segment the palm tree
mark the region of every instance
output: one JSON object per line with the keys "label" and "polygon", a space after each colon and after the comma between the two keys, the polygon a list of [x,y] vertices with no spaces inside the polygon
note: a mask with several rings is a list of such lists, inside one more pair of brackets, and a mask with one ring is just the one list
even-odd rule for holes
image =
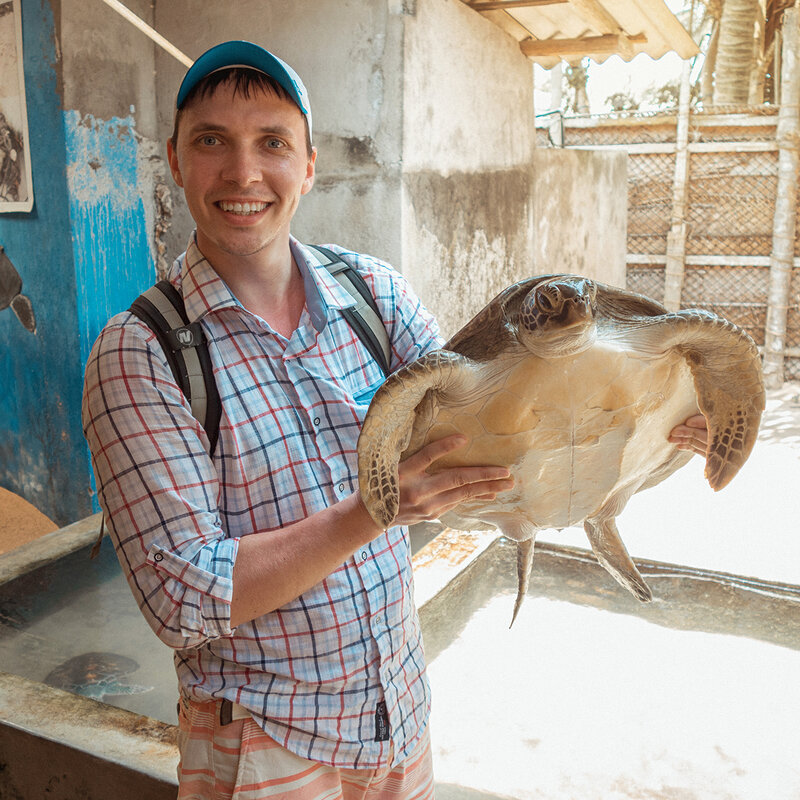
{"label": "palm tree", "polygon": [[[794,4],[795,0],[714,0],[706,0],[705,16],[713,20],[712,34],[707,53],[703,77],[703,98],[707,103],[713,98],[713,105],[740,104],[756,105],[764,102],[764,89],[768,73],[776,55],[776,34],[781,28],[783,12]],[[713,96],[711,91],[713,73]]]}
{"label": "palm tree", "polygon": [[757,56],[761,56],[765,14],[757,0],[723,0],[719,25],[718,51],[716,59],[713,101],[714,105],[740,105],[747,104],[751,95],[751,76],[756,69]]}

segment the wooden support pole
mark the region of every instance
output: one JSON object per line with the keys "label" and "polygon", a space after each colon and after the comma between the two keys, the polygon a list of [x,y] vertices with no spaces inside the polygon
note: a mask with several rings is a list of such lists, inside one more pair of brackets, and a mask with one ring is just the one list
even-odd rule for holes
{"label": "wooden support pole", "polygon": [[689,165],[688,136],[688,124],[691,89],[690,82],[690,62],[685,60],[682,68],[676,138],[676,154],[673,185],[671,224],[667,240],[664,297],[664,305],[673,312],[680,309],[682,289],[685,273],[685,248],[687,229],[686,219]]}
{"label": "wooden support pole", "polygon": [[103,2],[119,14],[163,49],[187,67],[191,67],[194,61],[190,58],[140,18],[132,12],[118,0],[103,0]]}
{"label": "wooden support pole", "polygon": [[798,169],[800,163],[800,11],[796,6],[784,12],[781,76],[780,108],[777,125],[778,171],[769,284],[764,353],[764,375],[767,388],[778,388],[783,385],[787,321],[794,251],[798,190]]}

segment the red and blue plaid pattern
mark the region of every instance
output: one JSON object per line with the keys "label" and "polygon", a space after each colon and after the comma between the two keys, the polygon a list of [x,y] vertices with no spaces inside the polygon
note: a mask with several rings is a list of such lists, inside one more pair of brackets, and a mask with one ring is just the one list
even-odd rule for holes
{"label": "red and blue plaid pattern", "polygon": [[[341,767],[382,766],[392,751],[394,764],[409,756],[427,723],[429,699],[418,619],[412,597],[412,576],[407,529],[394,527],[359,550],[325,580],[279,610],[230,630],[230,606],[233,570],[239,538],[253,532],[273,530],[305,518],[357,490],[356,444],[363,416],[384,374],[339,312],[355,301],[303,246],[292,240],[292,251],[304,277],[307,301],[297,329],[288,341],[237,301],[192,241],[168,277],[183,293],[190,322],[199,319],[206,333],[222,404],[219,441],[212,461],[206,435],[174,381],[154,334],[128,311],[112,318],[95,343],[86,368],[83,410],[84,429],[91,450],[98,494],[117,553],[139,607],[160,639],[176,651],[176,666],[182,691],[197,701],[224,697],[251,710],[270,736],[297,755]],[[372,290],[392,342],[393,370],[439,345],[437,325],[399,274],[375,259],[328,245],[359,270]],[[385,701],[392,740],[375,742],[376,707]]]}

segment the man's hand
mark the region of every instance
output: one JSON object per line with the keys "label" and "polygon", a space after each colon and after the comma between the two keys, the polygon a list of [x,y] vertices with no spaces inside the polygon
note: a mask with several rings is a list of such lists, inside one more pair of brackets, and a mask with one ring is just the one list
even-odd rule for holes
{"label": "man's hand", "polygon": [[706,420],[702,413],[689,418],[681,425],[676,426],[669,435],[669,441],[676,444],[678,449],[691,451],[702,456],[706,455],[708,440],[708,433]]}
{"label": "man's hand", "polygon": [[435,519],[466,500],[477,499],[492,500],[500,493],[513,487],[514,482],[507,468],[494,466],[452,467],[433,474],[427,472],[428,468],[441,458],[466,444],[468,440],[463,435],[455,434],[431,443],[412,456],[402,461],[399,466],[400,507],[393,525],[409,525],[417,522]]}

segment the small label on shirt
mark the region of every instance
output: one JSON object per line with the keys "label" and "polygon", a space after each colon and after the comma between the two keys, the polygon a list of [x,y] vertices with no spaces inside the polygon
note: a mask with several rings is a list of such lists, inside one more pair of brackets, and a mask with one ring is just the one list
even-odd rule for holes
{"label": "small label on shirt", "polygon": [[389,724],[386,703],[382,701],[377,704],[375,715],[375,741],[386,741],[390,739],[389,730]]}

